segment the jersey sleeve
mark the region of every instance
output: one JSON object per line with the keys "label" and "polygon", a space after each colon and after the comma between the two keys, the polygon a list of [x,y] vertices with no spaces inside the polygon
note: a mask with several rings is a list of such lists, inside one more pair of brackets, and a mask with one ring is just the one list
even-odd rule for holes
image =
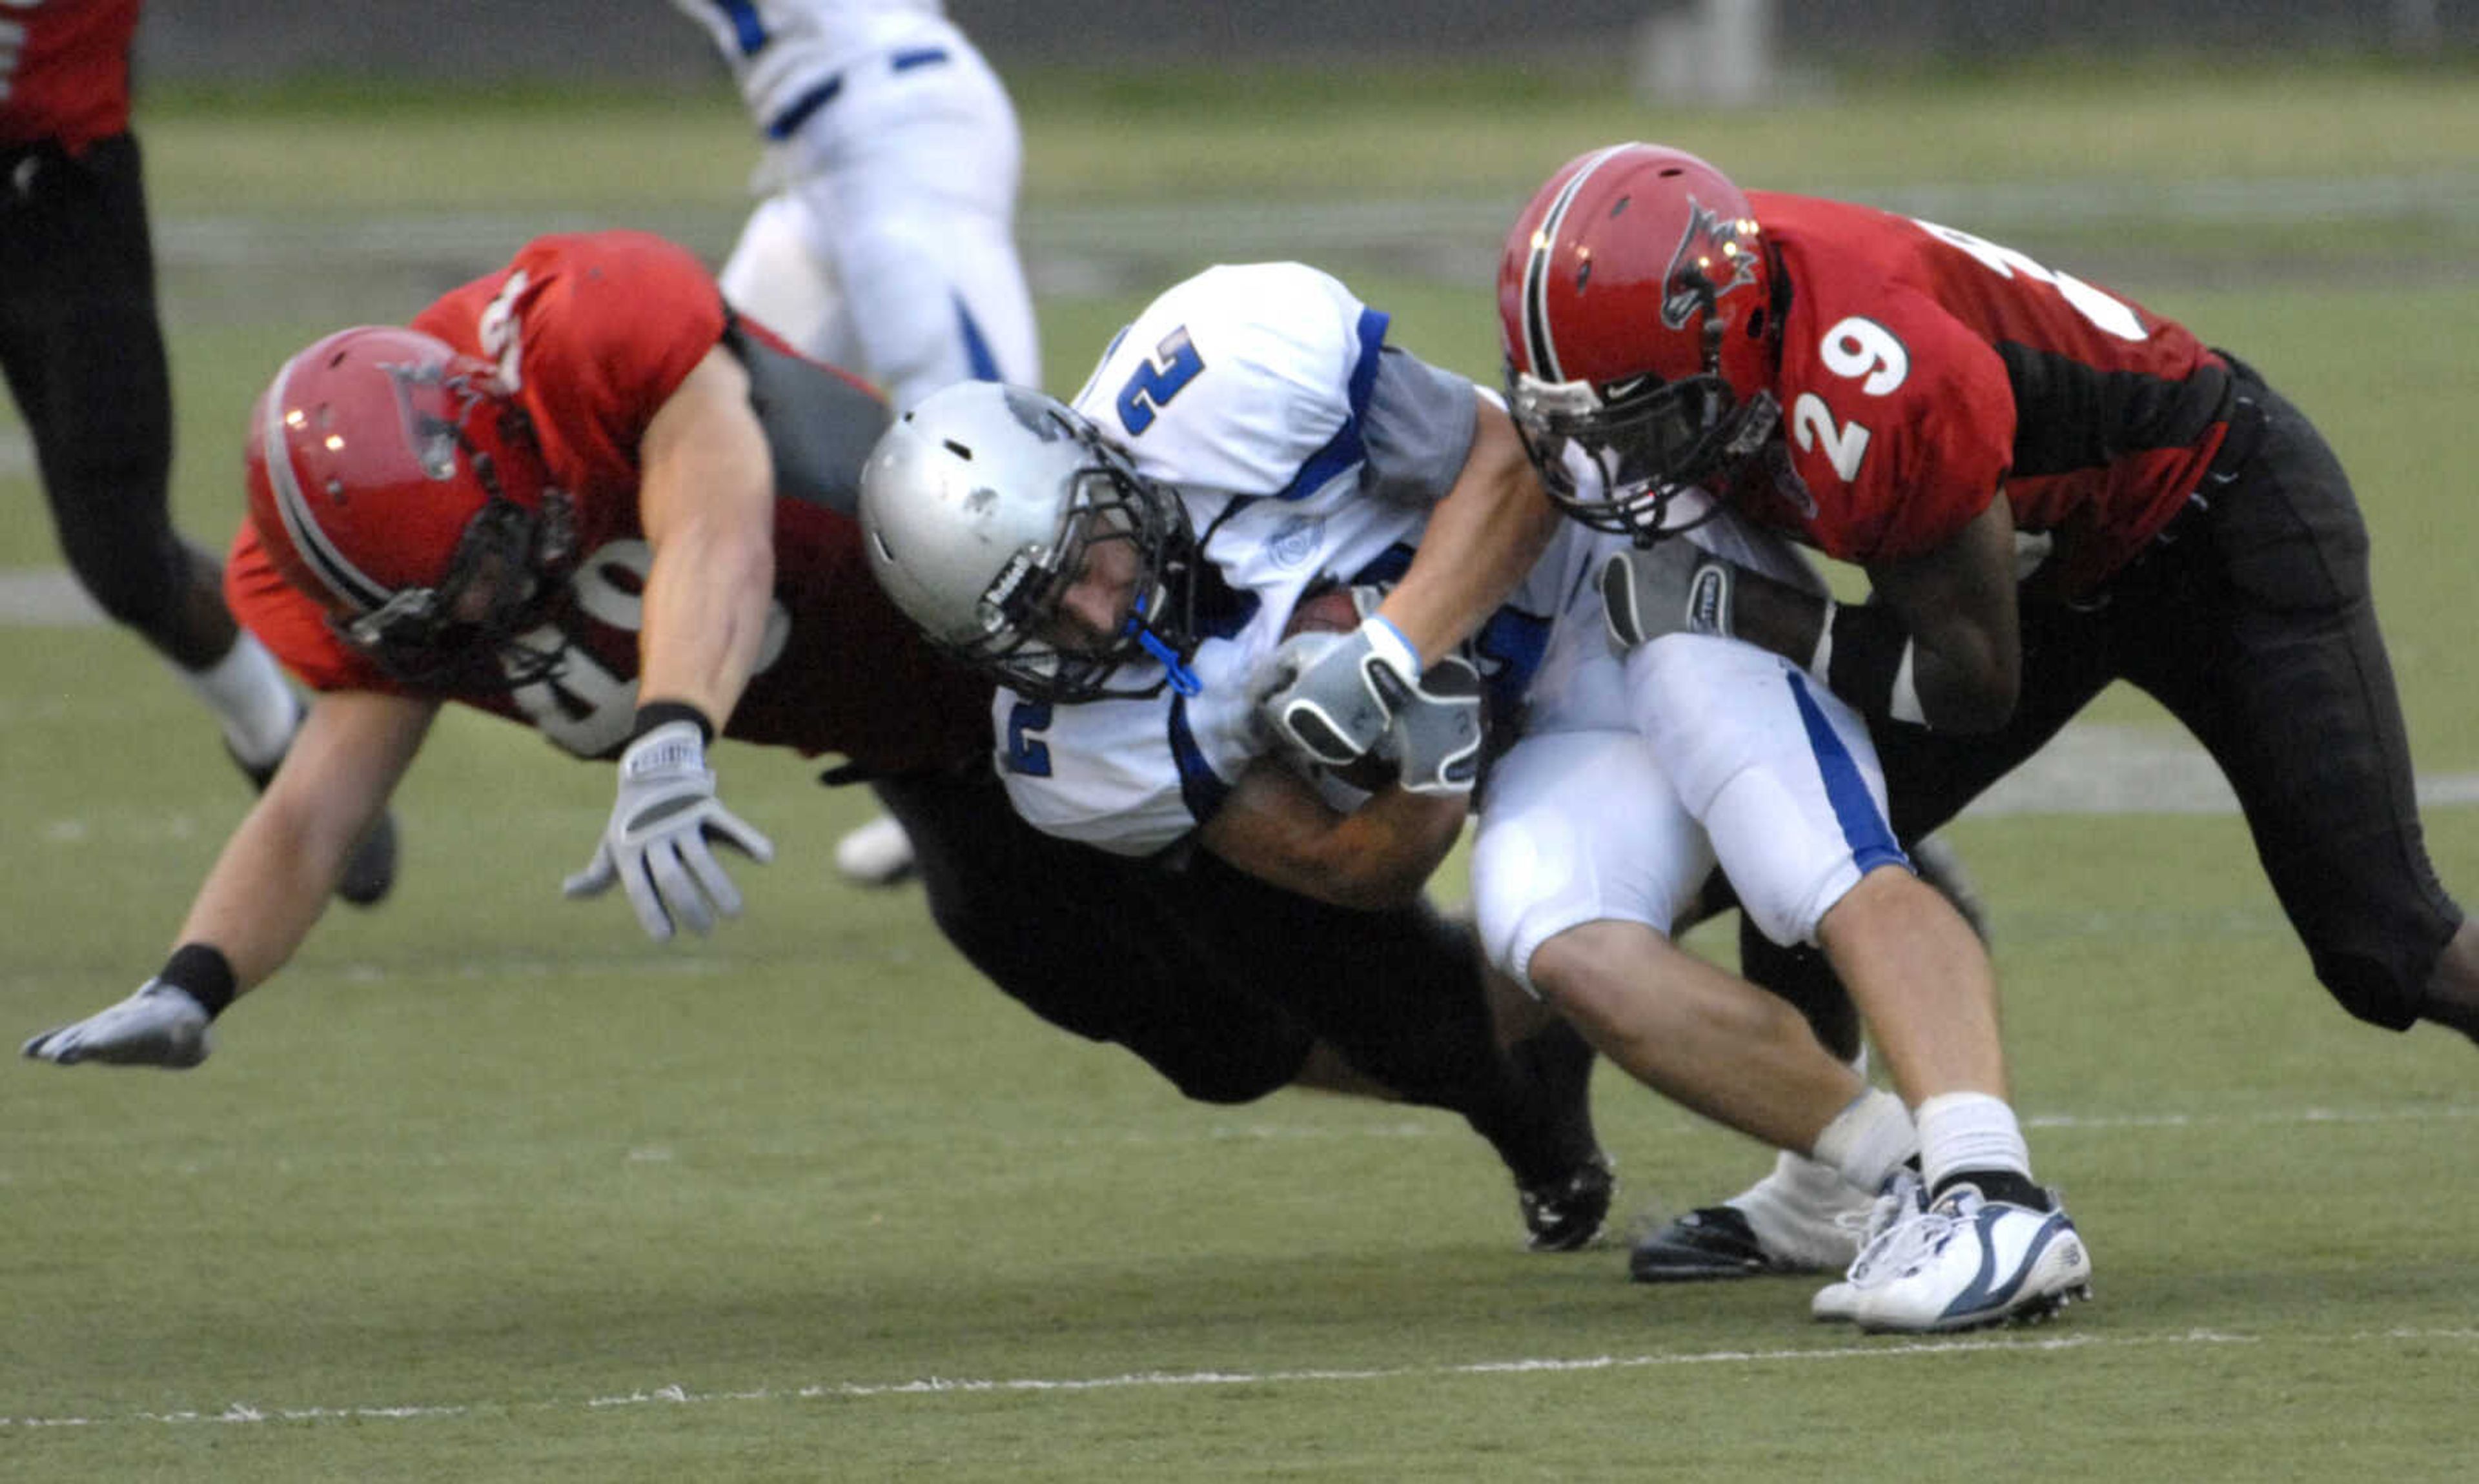
{"label": "jersey sleeve", "polygon": [[1362,489],[1373,497],[1424,506],[1434,505],[1450,491],[1468,462],[1476,428],[1476,387],[1468,379],[1435,368],[1397,346],[1384,346],[1370,397],[1362,416],[1367,461],[1362,473]]}
{"label": "jersey sleeve", "polygon": [[1364,420],[1377,384],[1388,317],[1362,304],[1338,279],[1301,264],[1263,264],[1214,268],[1167,291],[1119,335],[1076,400],[1076,407],[1129,451],[1141,473],[1186,486],[1290,499],[1310,496],[1365,460]]}
{"label": "jersey sleeve", "polygon": [[498,365],[530,411],[554,477],[575,491],[634,483],[638,447],[647,424],[700,361],[720,343],[726,323],[724,301],[712,278],[688,250],[647,233],[611,231],[541,237],[524,246],[507,269],[447,294],[415,320],[414,326]]}

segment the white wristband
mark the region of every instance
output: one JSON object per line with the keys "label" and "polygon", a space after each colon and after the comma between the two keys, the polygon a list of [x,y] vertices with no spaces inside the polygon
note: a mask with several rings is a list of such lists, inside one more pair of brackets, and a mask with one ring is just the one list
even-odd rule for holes
{"label": "white wristband", "polygon": [[1829,596],[1824,600],[1823,622],[1815,649],[1805,668],[1810,677],[1829,687],[1829,668],[1833,647],[1833,625],[1838,612],[1838,604]]}
{"label": "white wristband", "polygon": [[1914,642],[1906,640],[1893,683],[1888,704],[1888,714],[1896,721],[1923,727],[1927,726],[1915,682],[1914,666],[1916,650]]}
{"label": "white wristband", "polygon": [[1417,683],[1423,671],[1418,652],[1398,628],[1381,615],[1372,614],[1360,625],[1361,632],[1375,654],[1407,680]]}

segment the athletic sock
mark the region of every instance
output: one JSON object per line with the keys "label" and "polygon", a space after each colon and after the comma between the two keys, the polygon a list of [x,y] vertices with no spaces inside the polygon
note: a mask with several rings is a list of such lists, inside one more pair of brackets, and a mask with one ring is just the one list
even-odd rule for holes
{"label": "athletic sock", "polygon": [[1892,1092],[1873,1087],[1845,1108],[1819,1136],[1812,1156],[1818,1163],[1833,1166],[1843,1179],[1861,1190],[1875,1192],[1897,1167],[1914,1156],[1921,1145],[1909,1113]]}
{"label": "athletic sock", "polygon": [[[2006,1102],[1984,1093],[1965,1092],[1937,1095],[1924,1100],[1915,1112],[1924,1177],[1931,1193],[1938,1192],[1963,1175],[2011,1174],[2035,1190],[2032,1183],[2028,1149],[2015,1114]],[[1991,1194],[1983,1182],[1982,1194]]]}
{"label": "athletic sock", "polygon": [[243,630],[225,656],[204,670],[193,671],[173,667],[185,684],[212,710],[221,727],[229,748],[243,766],[256,770],[270,767],[282,756],[297,726],[302,709],[273,657],[255,637]]}

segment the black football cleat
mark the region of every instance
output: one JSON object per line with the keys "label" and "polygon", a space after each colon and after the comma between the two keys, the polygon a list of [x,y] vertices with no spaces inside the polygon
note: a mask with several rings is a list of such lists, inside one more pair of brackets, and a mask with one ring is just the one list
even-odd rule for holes
{"label": "black football cleat", "polygon": [[1615,1174],[1606,1157],[1597,1153],[1588,1161],[1557,1178],[1530,1186],[1518,1186],[1519,1202],[1527,1231],[1527,1250],[1538,1252],[1570,1252],[1586,1247],[1598,1236],[1606,1221],[1616,1189]]}
{"label": "black football cleat", "polygon": [[1593,1125],[1590,1087],[1597,1053],[1571,1025],[1561,1020],[1512,1046],[1508,1056],[1521,1084],[1530,1091],[1542,1143],[1521,1164],[1511,1159],[1530,1252],[1569,1252],[1593,1243],[1605,1225],[1616,1189],[1614,1166],[1599,1145]]}
{"label": "black football cleat", "polygon": [[1629,1275],[1633,1281],[1650,1283],[1707,1281],[1758,1276],[1796,1269],[1777,1264],[1768,1255],[1743,1214],[1731,1206],[1719,1205],[1687,1212],[1638,1241],[1629,1254]]}

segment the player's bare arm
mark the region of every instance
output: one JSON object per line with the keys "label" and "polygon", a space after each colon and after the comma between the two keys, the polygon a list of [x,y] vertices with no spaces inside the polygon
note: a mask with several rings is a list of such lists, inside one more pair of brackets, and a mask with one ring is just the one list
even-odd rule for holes
{"label": "player's bare arm", "polygon": [[[2013,714],[2020,690],[2021,653],[2011,506],[2001,489],[1982,511],[1944,545],[1916,557],[1867,565],[1876,601],[1900,620],[1906,636],[1897,666],[1892,712],[1897,718],[1954,732],[1988,731],[2003,727]],[[1870,678],[1862,675],[1845,696],[1866,711],[1872,704]],[[1906,669],[1917,714],[1904,715],[1901,672]]]}
{"label": "player's bare arm", "polygon": [[165,965],[129,996],[89,1016],[33,1036],[21,1048],[26,1057],[65,1065],[87,1062],[182,1069],[203,1062],[212,1047],[209,1024],[233,1000],[274,973],[305,940],[364,832],[381,812],[426,733],[437,704],[367,691],[324,694],[314,704],[275,778],[228,842],[196,897]]}
{"label": "player's bare arm", "polygon": [[370,691],[342,691],[317,696],[297,737],[266,792],[234,832],[197,894],[176,941],[210,944],[224,955],[234,974],[236,992],[244,992],[278,970],[306,938],[363,831],[378,816],[421,747],[439,705],[434,702]]}
{"label": "player's bare arm", "polygon": [[641,523],[654,554],[646,589],[639,696],[642,703],[670,702],[694,706],[719,730],[728,719],[758,655],[774,582],[772,467],[764,434],[749,402],[747,374],[733,355],[719,346],[707,353],[650,422],[642,443]]}
{"label": "player's bare arm", "polygon": [[1427,664],[1468,638],[1509,596],[1541,556],[1558,525],[1558,512],[1549,501],[1511,420],[1491,397],[1475,395],[1475,434],[1461,474],[1432,513],[1412,564],[1378,609]]}
{"label": "player's bare arm", "polygon": [[1344,907],[1375,910],[1413,902],[1461,834],[1469,796],[1416,793],[1399,786],[1387,786],[1348,814],[1335,810],[1293,772],[1274,759],[1261,758],[1248,768],[1219,810],[1199,829],[1198,842],[1235,866],[1280,886]]}
{"label": "player's bare arm", "polygon": [[567,896],[592,898],[621,883],[644,932],[660,942],[683,927],[701,935],[742,909],[743,898],[709,848],[717,840],[764,864],[774,857],[771,841],[721,805],[703,749],[728,719],[757,660],[774,584],[772,464],[763,432],[750,404],[747,372],[720,346],[709,350],[651,421],[641,446],[640,524],[654,553],[645,590],[636,737],[619,758],[620,792],[601,842],[587,866],[562,883]]}
{"label": "player's bare arm", "polygon": [[1379,746],[1400,702],[1429,666],[1469,638],[1508,597],[1544,553],[1559,520],[1510,418],[1490,396],[1474,395],[1474,436],[1454,482],[1434,506],[1407,573],[1345,644],[1286,651],[1287,673],[1260,693],[1260,713],[1282,746],[1304,758],[1328,766],[1348,766]]}

